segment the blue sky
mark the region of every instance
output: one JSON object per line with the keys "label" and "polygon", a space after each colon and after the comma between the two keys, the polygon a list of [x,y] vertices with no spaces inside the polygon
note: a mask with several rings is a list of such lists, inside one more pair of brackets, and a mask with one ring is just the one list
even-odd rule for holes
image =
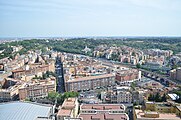
{"label": "blue sky", "polygon": [[80,36],[181,36],[181,0],[0,0],[0,37],[53,37]]}

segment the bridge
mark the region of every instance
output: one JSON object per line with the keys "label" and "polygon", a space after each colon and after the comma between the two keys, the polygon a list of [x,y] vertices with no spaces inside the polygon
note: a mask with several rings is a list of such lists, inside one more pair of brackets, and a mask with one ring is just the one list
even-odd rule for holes
{"label": "bridge", "polygon": [[[143,76],[153,79],[167,86],[175,86],[179,84],[181,84],[181,83],[177,82],[179,81],[174,81],[172,80],[168,77],[164,75],[159,74],[154,72],[148,71],[144,69],[139,69],[142,73]],[[134,68],[135,70],[136,66],[137,65],[127,64],[126,64],[118,62],[112,61],[105,59],[98,59],[98,60],[103,62],[103,64],[110,65],[110,66],[113,65],[121,65],[125,67]]]}
{"label": "bridge", "polygon": [[169,86],[173,86],[174,85],[175,86],[179,83],[177,83],[173,81],[167,77],[153,72],[148,71],[141,69],[139,70],[142,71],[142,75],[149,78],[153,79],[165,85]]}

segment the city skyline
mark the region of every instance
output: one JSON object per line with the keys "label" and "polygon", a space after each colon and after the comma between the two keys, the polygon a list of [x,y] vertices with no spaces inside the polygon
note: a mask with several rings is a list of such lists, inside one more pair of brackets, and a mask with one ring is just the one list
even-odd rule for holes
{"label": "city skyline", "polygon": [[90,0],[86,1],[80,0],[68,0],[64,1],[52,0],[42,0],[38,1],[32,0],[28,1],[20,0],[11,1],[13,0],[8,0],[4,1],[0,1],[0,27],[0,37],[71,37],[104,36],[181,36],[181,28],[179,27],[181,24],[181,11],[180,4],[181,6],[181,1],[177,0],[169,1],[171,0],[147,0],[149,1],[141,0]]}

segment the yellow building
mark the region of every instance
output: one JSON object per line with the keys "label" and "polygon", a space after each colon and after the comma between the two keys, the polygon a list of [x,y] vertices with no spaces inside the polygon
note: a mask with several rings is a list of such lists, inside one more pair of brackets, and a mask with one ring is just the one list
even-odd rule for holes
{"label": "yellow building", "polygon": [[155,111],[155,103],[153,102],[147,102],[145,103],[146,109],[146,110]]}
{"label": "yellow building", "polygon": [[139,109],[135,109],[134,112],[134,120],[180,120],[181,118],[174,113],[163,113],[155,112],[151,111],[153,112],[148,111],[144,111]]}
{"label": "yellow building", "polygon": [[181,118],[181,106],[178,106],[178,104],[173,102],[174,103],[164,102],[146,102],[145,105],[145,110],[139,109],[134,109],[134,120],[154,120],[152,119],[157,120],[180,120]]}
{"label": "yellow building", "polygon": [[170,103],[156,102],[146,102],[145,107],[146,105],[146,110],[159,112],[162,113],[174,113],[175,111],[175,106],[174,106]]}

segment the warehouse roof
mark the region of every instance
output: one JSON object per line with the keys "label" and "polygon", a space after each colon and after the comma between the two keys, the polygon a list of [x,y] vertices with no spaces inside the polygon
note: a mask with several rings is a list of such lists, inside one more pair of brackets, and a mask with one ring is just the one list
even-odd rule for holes
{"label": "warehouse roof", "polygon": [[48,105],[37,104],[33,103],[21,102],[11,102],[7,103],[1,103],[0,106],[0,120],[34,120],[38,117],[49,117],[52,106]]}

